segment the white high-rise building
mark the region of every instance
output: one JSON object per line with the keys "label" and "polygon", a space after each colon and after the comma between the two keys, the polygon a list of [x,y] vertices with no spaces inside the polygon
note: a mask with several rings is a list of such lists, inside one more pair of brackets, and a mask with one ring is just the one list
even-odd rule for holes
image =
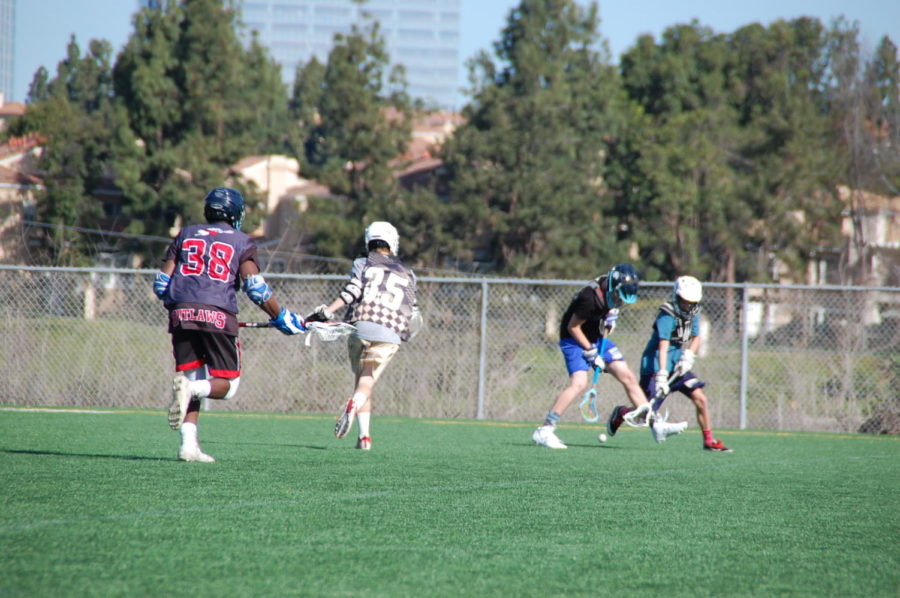
{"label": "white high-rise building", "polygon": [[13,100],[14,66],[15,0],[0,0],[0,93],[9,101]]}
{"label": "white high-rise building", "polygon": [[[353,24],[362,25],[365,12],[381,23],[381,29],[392,63],[405,66],[410,95],[448,109],[457,109],[460,54],[460,0],[369,0],[361,5],[349,0],[234,0],[241,9],[242,19],[249,29],[258,31],[260,43],[269,48],[271,56],[282,65],[284,81],[290,86],[293,81],[297,65],[305,63],[314,56],[324,63],[332,46],[334,33],[348,33]],[[159,0],[139,0],[139,6],[158,5]]]}

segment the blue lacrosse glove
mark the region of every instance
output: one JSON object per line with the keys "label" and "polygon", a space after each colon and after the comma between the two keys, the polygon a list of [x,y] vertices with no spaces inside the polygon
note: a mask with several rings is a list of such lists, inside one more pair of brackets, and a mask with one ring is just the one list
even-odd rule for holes
{"label": "blue lacrosse glove", "polygon": [[156,275],[153,285],[153,292],[161,300],[165,298],[168,287],[171,281],[171,277],[163,272],[159,271]]}
{"label": "blue lacrosse glove", "polygon": [[275,318],[269,320],[270,325],[276,328],[285,335],[295,335],[306,331],[305,323],[302,318],[291,312],[282,306],[279,315]]}
{"label": "blue lacrosse glove", "polygon": [[611,334],[616,325],[619,314],[619,310],[615,308],[610,310],[606,316],[604,325],[606,329],[606,335]]}

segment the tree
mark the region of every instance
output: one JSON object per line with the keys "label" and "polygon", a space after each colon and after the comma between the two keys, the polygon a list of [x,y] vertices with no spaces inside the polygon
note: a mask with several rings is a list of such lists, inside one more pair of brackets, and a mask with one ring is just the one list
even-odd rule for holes
{"label": "tree", "polygon": [[111,175],[109,165],[121,148],[121,131],[125,123],[124,114],[115,104],[112,95],[111,48],[108,42],[93,40],[89,43],[89,50],[83,55],[73,35],[67,48],[67,57],[58,64],[56,77],[51,80],[43,67],[35,74],[29,98],[30,108],[26,115],[12,124],[10,133],[17,136],[37,131],[46,138],[39,164],[44,182],[44,189],[37,194],[38,220],[55,226],[47,235],[47,258],[54,263],[80,264],[91,249],[88,238],[72,231],[72,227],[101,228],[100,220],[104,217],[103,206],[94,198],[94,192],[108,181]]}
{"label": "tree", "polygon": [[524,0],[510,12],[500,40],[495,43],[496,63],[484,52],[469,65],[473,100],[464,110],[465,121],[442,153],[447,165],[446,183],[458,216],[459,237],[478,245],[471,257],[499,271],[517,275],[548,275],[571,276],[625,258],[625,249],[616,242],[616,219],[606,217],[615,199],[606,183],[608,146],[624,133],[623,104],[615,71],[608,63],[608,50],[598,34],[597,4],[582,8],[572,0]]}
{"label": "tree", "polygon": [[[180,216],[185,222],[201,218],[202,200],[209,188],[225,183],[227,168],[243,156],[285,148],[288,118],[286,89],[280,79],[278,68],[254,38],[245,51],[236,32],[240,25],[236,12],[224,0],[187,0],[181,3],[169,2],[159,9],[144,9],[135,18],[135,30],[118,59],[115,69],[115,92],[128,110],[130,127],[139,140],[133,154],[117,162],[118,182],[125,192],[131,233],[165,235]],[[247,221],[250,226],[262,216],[257,212]],[[240,181],[232,181],[233,186],[244,187]]]}
{"label": "tree", "polygon": [[751,26],[740,29],[732,37],[732,51],[738,60],[735,74],[742,83],[735,101],[744,135],[736,170],[739,180],[741,199],[752,212],[747,244],[751,249],[742,265],[745,278],[759,280],[777,280],[776,263],[786,266],[800,281],[811,251],[816,247],[833,243],[841,207],[835,196],[838,180],[834,147],[830,142],[826,95],[829,66],[827,52],[829,36],[817,19],[802,18],[789,22],[777,21],[767,29]]}
{"label": "tree", "polygon": [[622,58],[622,76],[630,97],[639,102],[650,122],[626,168],[638,191],[629,195],[632,214],[639,214],[643,225],[635,235],[643,258],[666,279],[687,272],[706,278],[730,281],[778,277],[776,267],[787,266],[799,279],[812,249],[833,239],[840,207],[834,196],[837,178],[827,114],[828,36],[818,20],[800,19],[790,22],[778,21],[768,28],[752,24],[730,35],[717,35],[696,23],[668,28],[658,46],[646,35]]}
{"label": "tree", "polygon": [[[354,26],[348,35],[337,34],[324,71],[314,61],[307,65],[294,89],[293,116],[299,120],[306,135],[299,158],[305,175],[326,184],[334,194],[343,198],[340,202],[313,202],[304,219],[304,229],[310,239],[313,251],[321,255],[345,257],[360,248],[359,224],[384,219],[401,192],[394,175],[395,160],[403,153],[410,137],[412,115],[403,70],[389,69],[389,59],[377,21],[362,28]],[[400,228],[401,236],[407,232]]]}
{"label": "tree", "polygon": [[630,235],[639,248],[647,276],[670,279],[687,272],[700,277],[734,281],[736,254],[741,250],[740,231],[734,224],[747,220],[747,212],[737,199],[732,164],[740,138],[735,111],[730,102],[734,82],[728,77],[733,60],[725,38],[695,22],[666,29],[658,46],[649,35],[641,37],[635,47],[622,57],[621,68],[624,86],[630,97],[642,106],[646,119],[632,143],[635,153],[624,168],[632,182],[624,188]]}

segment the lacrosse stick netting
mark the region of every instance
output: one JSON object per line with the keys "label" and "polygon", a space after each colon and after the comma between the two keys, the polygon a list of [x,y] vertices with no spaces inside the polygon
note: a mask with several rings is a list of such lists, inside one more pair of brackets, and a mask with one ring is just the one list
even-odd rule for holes
{"label": "lacrosse stick netting", "polygon": [[[324,342],[331,342],[350,335],[356,330],[355,326],[346,322],[327,321],[325,322],[309,322],[305,323],[306,331],[305,345],[310,347],[313,336]],[[268,322],[240,322],[239,326],[243,328],[275,328]]]}

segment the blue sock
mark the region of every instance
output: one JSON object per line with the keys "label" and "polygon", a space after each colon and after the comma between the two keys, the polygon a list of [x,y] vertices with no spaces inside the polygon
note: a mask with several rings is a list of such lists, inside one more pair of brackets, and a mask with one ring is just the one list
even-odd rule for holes
{"label": "blue sock", "polygon": [[554,428],[556,427],[560,418],[560,415],[553,411],[549,411],[544,422],[544,425],[548,425]]}

